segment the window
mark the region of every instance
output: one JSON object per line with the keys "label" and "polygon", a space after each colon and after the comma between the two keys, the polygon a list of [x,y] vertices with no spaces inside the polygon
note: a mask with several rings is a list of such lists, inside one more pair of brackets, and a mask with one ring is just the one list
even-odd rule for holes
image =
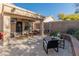
{"label": "window", "polygon": [[16,20],[16,18],[12,18],[11,21],[11,23],[16,23],[17,18]]}
{"label": "window", "polygon": [[30,28],[30,23],[29,22],[25,22],[25,26],[24,30],[29,30]]}

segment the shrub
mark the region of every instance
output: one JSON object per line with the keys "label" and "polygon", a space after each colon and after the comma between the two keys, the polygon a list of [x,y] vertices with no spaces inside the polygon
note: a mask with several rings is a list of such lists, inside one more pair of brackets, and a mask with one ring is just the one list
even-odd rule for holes
{"label": "shrub", "polygon": [[77,30],[78,29],[68,29],[66,33],[69,34],[73,35]]}
{"label": "shrub", "polygon": [[74,35],[79,41],[79,30],[75,32]]}
{"label": "shrub", "polygon": [[50,36],[58,36],[56,35],[60,32],[59,31],[55,31],[51,33],[50,32]]}

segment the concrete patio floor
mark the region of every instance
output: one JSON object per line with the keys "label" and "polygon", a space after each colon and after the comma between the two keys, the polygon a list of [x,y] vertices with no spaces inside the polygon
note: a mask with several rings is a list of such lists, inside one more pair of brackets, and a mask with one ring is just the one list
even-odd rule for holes
{"label": "concrete patio floor", "polygon": [[57,52],[53,49],[50,49],[48,55],[46,54],[43,48],[43,42],[42,44],[43,41],[41,37],[39,36],[35,36],[32,38],[28,38],[30,39],[25,38],[22,40],[11,39],[9,43],[9,45],[8,49],[1,50],[3,49],[0,47],[0,56],[72,56],[72,51],[70,43],[67,41],[66,41],[65,45],[65,49],[59,48],[59,52]]}

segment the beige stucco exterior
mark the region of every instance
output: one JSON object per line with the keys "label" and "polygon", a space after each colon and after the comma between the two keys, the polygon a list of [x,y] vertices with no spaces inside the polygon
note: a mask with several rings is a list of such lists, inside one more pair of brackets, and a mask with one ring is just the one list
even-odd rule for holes
{"label": "beige stucco exterior", "polygon": [[[22,22],[22,34],[24,30],[25,24],[26,22],[30,22],[31,25],[33,25],[31,26],[32,27],[32,30],[34,29],[34,23],[35,21],[40,21],[40,22],[43,21],[44,16],[42,16],[31,11],[20,8],[14,5],[14,4],[8,4],[7,2],[6,4],[0,4],[0,32],[3,32],[5,34],[3,35],[3,46],[6,46],[8,44],[8,41],[12,32],[16,32],[16,23],[11,23],[11,20],[14,18],[14,19],[16,19],[16,22],[19,22],[19,21]],[[40,29],[41,30],[41,29]],[[42,31],[41,32],[42,32]]]}
{"label": "beige stucco exterior", "polygon": [[3,30],[3,22],[2,18],[3,18],[1,14],[0,15],[0,32],[4,31]]}
{"label": "beige stucco exterior", "polygon": [[4,33],[3,40],[4,38],[3,42],[4,40],[3,44],[4,46],[7,45],[9,37],[10,37],[10,33],[11,31],[10,26],[11,28],[10,22],[10,18],[12,18],[8,15],[4,15],[3,18],[3,31]]}

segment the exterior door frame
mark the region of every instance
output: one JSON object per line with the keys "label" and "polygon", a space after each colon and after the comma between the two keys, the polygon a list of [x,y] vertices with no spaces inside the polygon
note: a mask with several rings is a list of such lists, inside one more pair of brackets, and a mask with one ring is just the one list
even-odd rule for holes
{"label": "exterior door frame", "polygon": [[[16,24],[16,31],[17,33],[21,33],[22,35],[22,29],[23,31],[22,27],[23,29],[23,25],[21,21],[17,21]],[[20,25],[19,26],[19,24],[20,24]]]}

